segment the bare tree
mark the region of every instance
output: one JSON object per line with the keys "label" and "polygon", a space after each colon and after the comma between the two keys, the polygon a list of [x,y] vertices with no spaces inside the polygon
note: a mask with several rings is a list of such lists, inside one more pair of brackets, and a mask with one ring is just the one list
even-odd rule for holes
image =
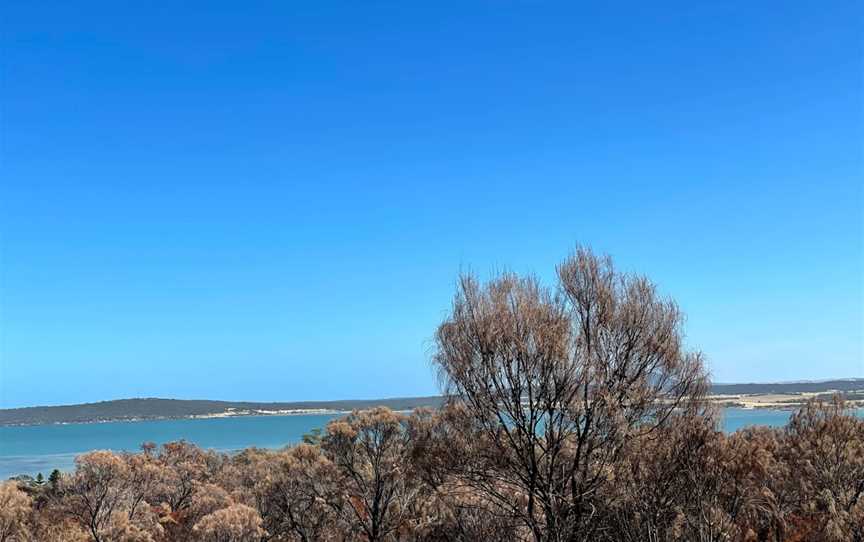
{"label": "bare tree", "polygon": [[266,489],[265,507],[268,532],[291,534],[302,542],[310,542],[336,538],[337,519],[345,506],[342,497],[342,488],[339,483],[340,475],[334,463],[325,456],[319,447],[303,443],[278,455]]}
{"label": "bare tree", "polygon": [[405,417],[386,408],[380,407],[363,411],[357,411],[343,419],[330,422],[322,446],[326,455],[342,473],[341,482],[345,495],[345,505],[341,510],[349,512],[345,519],[347,524],[356,525],[370,542],[384,540],[407,527],[411,517],[410,513],[421,487],[410,474],[411,443]]}
{"label": "bare tree", "polygon": [[128,501],[129,493],[129,466],[120,456],[108,451],[95,451],[76,457],[76,472],[72,476],[64,478],[63,490],[65,494],[64,500],[68,513],[78,521],[92,535],[94,542],[102,542],[107,539],[105,535],[115,517],[115,512],[120,512]]}
{"label": "bare tree", "polygon": [[141,469],[145,458],[138,456],[123,456],[107,451],[95,451],[77,457],[75,474],[63,477],[61,486],[63,507],[67,515],[75,519],[79,525],[89,532],[95,542],[121,541],[126,542],[150,541],[164,531],[149,506],[141,506],[145,492],[150,486],[149,474],[145,475]]}
{"label": "bare tree", "polygon": [[160,484],[158,484],[157,498],[168,505],[172,513],[181,513],[191,505],[196,488],[201,484],[208,481],[214,470],[214,463],[218,462],[218,457],[214,453],[204,451],[192,444],[182,440],[174,442],[165,443],[156,459],[163,468],[163,476]]}
{"label": "bare tree", "polygon": [[322,452],[319,446],[304,443],[286,450],[272,451],[257,449],[247,449],[232,457],[229,465],[221,472],[220,481],[223,487],[231,488],[232,495],[240,502],[256,509],[262,518],[262,526],[268,533],[262,540],[297,540],[304,542],[327,540],[335,537],[338,514],[342,507],[342,486],[338,483],[341,474],[333,463]]}
{"label": "bare tree", "polygon": [[697,408],[707,384],[700,353],[687,353],[682,346],[681,313],[672,301],[661,299],[648,279],[619,273],[608,258],[601,258],[582,248],[558,267],[559,288],[551,292],[535,279],[503,274],[484,286],[471,276],[462,277],[451,314],[437,330],[435,361],[448,395],[465,405],[461,430],[470,434],[469,441],[476,443],[471,460],[459,465],[461,478],[491,500],[522,520],[537,541],[590,540],[601,523],[597,515],[598,490],[609,480],[611,468],[628,442],[663,425],[673,412]]}
{"label": "bare tree", "polygon": [[639,436],[629,443],[615,467],[615,483],[604,490],[606,505],[602,512],[607,522],[607,539],[623,542],[665,542],[681,539],[691,509],[704,507],[692,482],[693,474],[701,472],[701,460],[707,447],[719,437],[710,417],[677,416],[670,418],[670,423],[651,434]]}
{"label": "bare tree", "polygon": [[509,512],[486,499],[458,477],[453,475],[453,466],[471,460],[474,444],[464,440],[464,432],[453,430],[463,417],[454,404],[440,410],[418,409],[409,418],[412,443],[412,464],[415,475],[421,479],[427,488],[416,514],[417,527],[414,534],[417,541],[464,542],[483,540],[491,542],[520,540],[524,539],[524,526]]}

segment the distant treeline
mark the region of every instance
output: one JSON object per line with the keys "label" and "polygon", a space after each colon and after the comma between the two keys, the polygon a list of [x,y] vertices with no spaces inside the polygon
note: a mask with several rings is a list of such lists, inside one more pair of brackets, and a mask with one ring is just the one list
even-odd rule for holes
{"label": "distant treeline", "polygon": [[[439,407],[445,399],[440,396],[358,400],[290,402],[243,402],[146,398],[127,399],[72,405],[0,409],[0,425],[32,425],[62,423],[82,423],[118,420],[147,419],[169,419],[218,414],[233,411],[319,410],[348,411],[382,406],[395,410],[410,410],[420,407]],[[715,395],[820,393],[829,391],[850,392],[864,389],[864,379],[845,379],[817,382],[713,384],[709,392]]]}
{"label": "distant treeline", "polygon": [[833,391],[844,392],[856,391],[864,389],[864,378],[811,382],[761,383],[717,384],[713,384],[710,389],[711,393],[716,395],[737,394],[782,394],[805,393],[820,393]]}

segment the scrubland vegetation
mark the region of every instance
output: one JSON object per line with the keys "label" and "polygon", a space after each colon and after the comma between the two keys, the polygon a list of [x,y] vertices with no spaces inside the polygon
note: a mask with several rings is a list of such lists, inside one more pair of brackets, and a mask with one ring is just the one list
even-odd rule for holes
{"label": "scrubland vegetation", "polygon": [[864,421],[849,414],[841,400],[807,403],[783,429],[756,428],[727,435],[718,430],[717,411],[704,400],[709,383],[700,353],[688,351],[682,343],[681,315],[674,302],[659,297],[649,280],[617,272],[610,261],[581,249],[558,267],[558,286],[551,290],[533,278],[504,274],[483,285],[470,276],[461,279],[451,313],[437,330],[433,362],[448,400],[440,409],[401,414],[384,408],[362,410],[330,423],[322,435],[310,435],[304,443],[279,451],[251,449],[231,455],[202,450],[189,443],[145,444],[139,454],[95,451],[78,457],[76,470],[34,485],[8,482],[0,486],[0,541],[84,542],[395,540],[428,541],[864,541]]}

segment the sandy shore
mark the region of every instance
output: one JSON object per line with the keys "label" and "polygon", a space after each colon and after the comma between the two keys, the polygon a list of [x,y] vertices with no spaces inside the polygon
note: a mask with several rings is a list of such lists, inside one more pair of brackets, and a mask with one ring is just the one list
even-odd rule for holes
{"label": "sandy shore", "polygon": [[[797,409],[809,400],[818,396],[824,397],[832,395],[832,390],[820,392],[805,392],[790,394],[721,394],[709,396],[709,400],[724,406],[733,406],[741,408],[754,409]],[[864,407],[864,400],[847,400],[849,407]]]}

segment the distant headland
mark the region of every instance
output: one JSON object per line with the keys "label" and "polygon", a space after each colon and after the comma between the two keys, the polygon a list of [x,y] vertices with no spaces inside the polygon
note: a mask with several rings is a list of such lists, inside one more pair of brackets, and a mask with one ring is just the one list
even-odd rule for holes
{"label": "distant headland", "polygon": [[152,398],[133,398],[72,405],[31,407],[8,409],[0,409],[0,426],[19,425],[36,425],[70,423],[91,423],[169,419],[208,418],[242,416],[282,415],[350,412],[355,409],[363,409],[378,406],[385,406],[395,410],[410,410],[420,407],[441,405],[442,397],[428,397],[394,398],[363,400],[312,401],[294,402],[246,402]]}
{"label": "distant headland", "polygon": [[[385,406],[394,410],[410,410],[421,407],[437,407],[444,401],[442,396],[417,397],[352,400],[287,402],[247,402],[150,398],[135,398],[70,405],[0,409],[0,426],[81,423],[224,417],[336,413],[379,406]],[[787,409],[795,408],[814,397],[826,398],[838,393],[844,396],[851,406],[864,406],[864,377],[819,381],[801,381],[797,382],[716,384],[712,385],[710,399],[722,407]]]}

